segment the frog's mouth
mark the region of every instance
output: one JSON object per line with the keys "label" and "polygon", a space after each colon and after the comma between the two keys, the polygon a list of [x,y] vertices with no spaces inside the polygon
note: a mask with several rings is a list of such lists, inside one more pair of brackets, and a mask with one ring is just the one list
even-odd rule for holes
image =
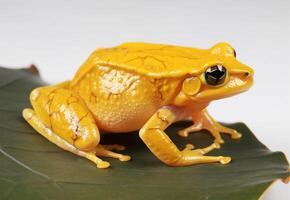
{"label": "frog's mouth", "polygon": [[214,88],[207,88],[201,89],[199,93],[196,95],[194,99],[200,101],[210,101],[228,97],[247,91],[253,84],[253,76],[251,76],[243,74],[236,74],[238,75],[231,76],[227,82],[223,86]]}

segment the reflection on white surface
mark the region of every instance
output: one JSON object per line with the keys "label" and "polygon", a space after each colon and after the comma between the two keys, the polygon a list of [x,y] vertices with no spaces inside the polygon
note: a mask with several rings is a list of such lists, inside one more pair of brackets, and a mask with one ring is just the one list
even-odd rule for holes
{"label": "reflection on white surface", "polygon": [[[217,120],[229,122],[244,121],[267,146],[273,150],[282,150],[289,158],[290,152],[290,129],[288,125],[290,117],[290,95],[289,26],[289,0],[272,1],[268,0],[236,1],[225,0],[213,1],[206,0],[200,1],[190,1],[182,0],[169,2],[165,0],[155,1],[114,1],[110,0],[102,1],[26,1],[0,1],[0,65],[17,66],[27,65],[33,62],[39,66],[43,78],[49,82],[54,83],[72,78],[75,72],[93,50],[99,47],[110,47],[126,41],[139,41],[165,43],[207,48],[220,41],[227,41],[235,47],[238,59],[255,69],[255,85],[251,90],[241,95],[213,103],[210,107],[210,112]],[[267,193],[265,199],[290,199],[289,187],[277,182]]]}

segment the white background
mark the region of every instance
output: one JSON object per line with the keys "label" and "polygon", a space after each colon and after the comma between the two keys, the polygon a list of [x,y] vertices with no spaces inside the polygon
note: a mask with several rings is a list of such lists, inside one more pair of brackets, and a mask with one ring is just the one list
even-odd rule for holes
{"label": "white background", "polygon": [[[35,63],[39,68],[42,76],[48,83],[56,83],[72,77],[79,66],[89,55],[92,51],[99,47],[111,47],[126,41],[136,41],[153,42],[207,48],[220,41],[227,41],[235,47],[239,60],[255,69],[255,85],[250,91],[232,98],[226,99],[213,103],[209,108],[212,115],[220,121],[230,122],[243,121],[252,129],[259,139],[271,149],[282,151],[289,157],[290,153],[290,108],[289,104],[290,98],[289,26],[289,0],[247,0],[241,1],[219,0],[187,1],[183,0],[173,1],[166,0],[152,1],[131,1],[127,0],[117,1],[108,0],[94,1],[44,1],[36,0],[16,1],[12,0],[6,1],[0,0],[0,65],[5,66],[18,67]],[[267,193],[265,199],[290,199],[289,187],[278,181]]]}

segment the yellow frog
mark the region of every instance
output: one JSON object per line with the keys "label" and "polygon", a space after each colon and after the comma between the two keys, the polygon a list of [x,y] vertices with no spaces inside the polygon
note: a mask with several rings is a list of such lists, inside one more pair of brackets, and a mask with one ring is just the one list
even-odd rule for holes
{"label": "yellow frog", "polygon": [[[234,130],[223,126],[214,120],[208,113],[206,108],[211,101],[231,96],[245,91],[251,87],[253,80],[253,69],[237,61],[235,50],[228,43],[219,43],[208,49],[201,49],[168,45],[141,43],[125,43],[113,48],[97,49],[80,68],[73,79],[56,85],[42,87],[34,89],[29,96],[33,109],[23,109],[23,116],[34,129],[49,140],[62,148],[92,161],[100,168],[106,168],[110,166],[109,162],[101,160],[98,156],[117,158],[121,161],[131,160],[130,156],[113,152],[113,150],[123,150],[124,146],[115,144],[109,145],[100,144],[100,130],[113,133],[119,133],[139,130],[139,136],[154,155],[167,165],[174,166],[186,166],[201,163],[219,162],[223,164],[228,164],[232,158],[221,156],[205,156],[208,152],[220,147],[223,142],[220,133],[227,133],[234,139],[240,138],[241,134]],[[216,140],[209,146],[201,149],[194,149],[190,144],[180,151],[164,131],[171,123],[189,118],[193,120],[193,125],[177,133],[185,138],[189,133],[203,129],[208,130]]]}

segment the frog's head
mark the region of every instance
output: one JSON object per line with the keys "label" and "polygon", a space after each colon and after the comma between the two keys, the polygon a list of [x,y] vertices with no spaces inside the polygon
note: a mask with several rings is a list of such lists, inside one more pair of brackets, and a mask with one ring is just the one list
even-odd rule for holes
{"label": "frog's head", "polygon": [[218,43],[211,48],[205,51],[201,59],[200,66],[196,67],[196,72],[192,73],[195,75],[186,78],[183,83],[182,92],[186,97],[195,101],[205,101],[209,102],[215,100],[231,96],[243,92],[247,90],[252,86],[253,82],[253,77],[254,71],[249,67],[239,62],[236,58],[236,53],[233,47],[226,43]]}

